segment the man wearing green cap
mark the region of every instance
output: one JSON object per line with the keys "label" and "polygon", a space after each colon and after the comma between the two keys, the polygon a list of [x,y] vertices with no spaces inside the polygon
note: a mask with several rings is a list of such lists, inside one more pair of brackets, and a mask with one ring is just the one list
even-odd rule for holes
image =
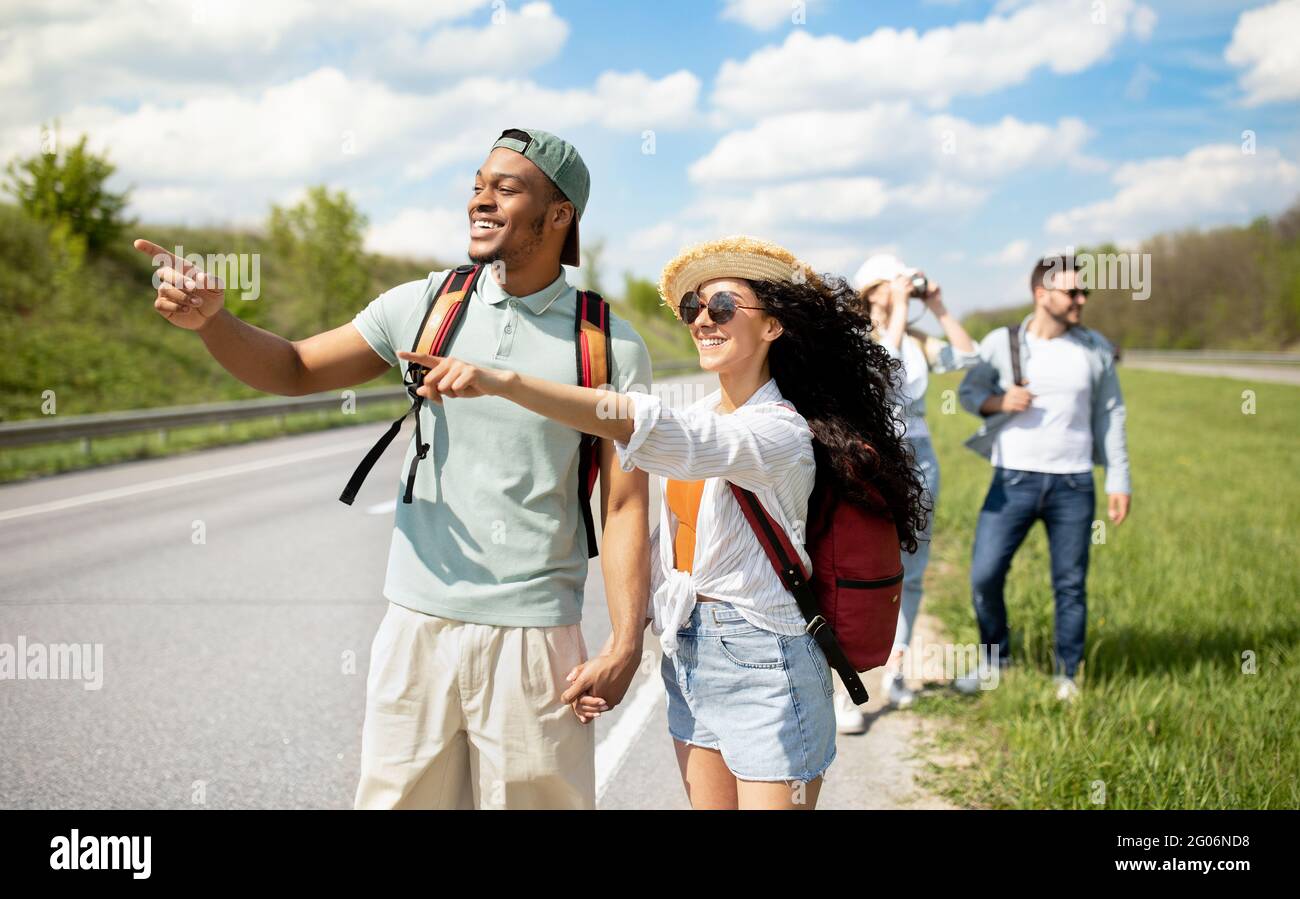
{"label": "man wearing green cap", "polygon": [[[646,474],[621,470],[607,441],[600,444],[603,573],[613,633],[604,651],[571,683],[567,678],[588,656],[579,625],[588,557],[578,473],[579,434],[503,400],[425,404],[419,412],[431,453],[415,471],[412,503],[398,502],[384,591],[389,603],[371,647],[357,808],[594,808],[594,734],[569,707],[583,693],[619,702],[640,665],[649,577]],[[468,208],[470,259],[488,267],[475,286],[452,346],[457,357],[558,381],[574,380],[575,294],[561,266],[579,264],[578,224],[590,193],[588,169],[572,145],[545,131],[510,129],[502,133],[476,175]],[[196,331],[214,357],[243,382],[274,394],[298,395],[363,384],[400,362],[397,353],[410,348],[425,318],[425,280],[399,285],[376,298],[347,325],[292,343],[222,312],[222,290],[153,243],[136,241],[137,249],[167,259],[154,307],[174,325]],[[651,384],[650,360],[643,341],[625,321],[610,318],[611,382],[618,391]],[[416,451],[412,441],[402,469],[405,474]],[[437,285],[447,272],[429,275]]]}

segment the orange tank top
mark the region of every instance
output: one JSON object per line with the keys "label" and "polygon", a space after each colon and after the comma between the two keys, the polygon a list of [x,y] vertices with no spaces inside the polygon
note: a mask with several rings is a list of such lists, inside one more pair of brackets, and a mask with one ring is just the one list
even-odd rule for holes
{"label": "orange tank top", "polygon": [[689,572],[692,568],[696,541],[696,525],[699,507],[705,480],[683,481],[666,479],[666,496],[669,507],[679,522],[674,542],[674,564],[676,569]]}

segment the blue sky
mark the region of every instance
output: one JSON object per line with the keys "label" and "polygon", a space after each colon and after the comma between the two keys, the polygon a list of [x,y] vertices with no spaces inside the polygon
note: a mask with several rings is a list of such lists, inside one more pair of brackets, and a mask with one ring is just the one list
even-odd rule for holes
{"label": "blue sky", "polygon": [[[120,166],[120,183],[133,186],[134,213],[146,222],[257,224],[272,202],[291,202],[314,182],[347,190],[370,219],[370,248],[460,261],[465,243],[464,203],[474,171],[496,134],[506,127],[542,127],[577,144],[593,174],[593,191],[583,223],[584,241],[603,240],[606,284],[627,270],[651,277],[685,243],[743,231],[784,243],[819,269],[851,274],[871,251],[890,249],[942,282],[950,305],[959,311],[1023,301],[1027,269],[1037,253],[1105,238],[1131,243],[1159,230],[1236,223],[1280,211],[1300,196],[1300,0],[1264,2],[1133,0],[951,0],[913,3],[765,0],[636,3],[381,0],[362,6],[312,6],[303,0],[53,1],[0,11],[0,149],[6,157],[39,148],[42,124],[58,118],[63,140],[83,131]],[[166,227],[149,235],[167,243]]]}

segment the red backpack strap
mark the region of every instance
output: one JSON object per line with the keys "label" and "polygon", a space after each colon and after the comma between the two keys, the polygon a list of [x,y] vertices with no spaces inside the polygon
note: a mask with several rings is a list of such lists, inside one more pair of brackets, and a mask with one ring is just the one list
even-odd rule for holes
{"label": "red backpack strap", "polygon": [[819,599],[787,533],[765,508],[754,493],[728,482],[743,514],[785,588],[792,593],[807,624],[805,630],[818,642],[831,666],[839,673],[847,691],[856,705],[869,701],[868,694],[856,670],[843,651],[831,627],[821,612]]}
{"label": "red backpack strap", "polygon": [[[578,384],[585,387],[601,387],[609,383],[612,369],[609,305],[595,291],[577,291],[575,318],[575,352]],[[599,554],[590,502],[599,472],[599,440],[591,434],[581,434],[579,450],[579,499],[587,535],[589,558]]]}
{"label": "red backpack strap", "polygon": [[[410,351],[438,355],[443,354],[463,319],[467,305],[466,300],[471,295],[482,269],[481,265],[462,265],[449,272],[435,291],[431,282],[425,292],[427,309]],[[428,369],[414,362],[408,362],[403,383],[414,402],[400,418],[394,421],[358,465],[339,498],[341,502],[351,505],[369,472],[400,430],[401,424],[412,411],[416,413],[416,439],[417,452],[408,471],[404,502],[412,503],[415,472],[419,461],[426,457],[429,445],[422,441],[419,411],[425,399],[415,393]]]}

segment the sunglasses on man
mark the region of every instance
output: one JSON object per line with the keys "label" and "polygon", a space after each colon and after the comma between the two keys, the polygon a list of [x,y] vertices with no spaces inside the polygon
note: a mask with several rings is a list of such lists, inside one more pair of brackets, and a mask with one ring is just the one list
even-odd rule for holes
{"label": "sunglasses on man", "polygon": [[1064,293],[1073,300],[1082,299],[1086,300],[1089,295],[1089,289],[1077,288],[1067,290],[1063,289],[1055,289],[1060,292]]}
{"label": "sunglasses on man", "polygon": [[697,291],[692,290],[683,295],[678,307],[679,313],[683,322],[688,325],[695,322],[703,308],[707,308],[711,321],[715,324],[725,324],[733,318],[737,308],[758,309],[763,307],[745,305],[739,302],[741,298],[738,294],[724,290],[714,291],[705,304]]}

